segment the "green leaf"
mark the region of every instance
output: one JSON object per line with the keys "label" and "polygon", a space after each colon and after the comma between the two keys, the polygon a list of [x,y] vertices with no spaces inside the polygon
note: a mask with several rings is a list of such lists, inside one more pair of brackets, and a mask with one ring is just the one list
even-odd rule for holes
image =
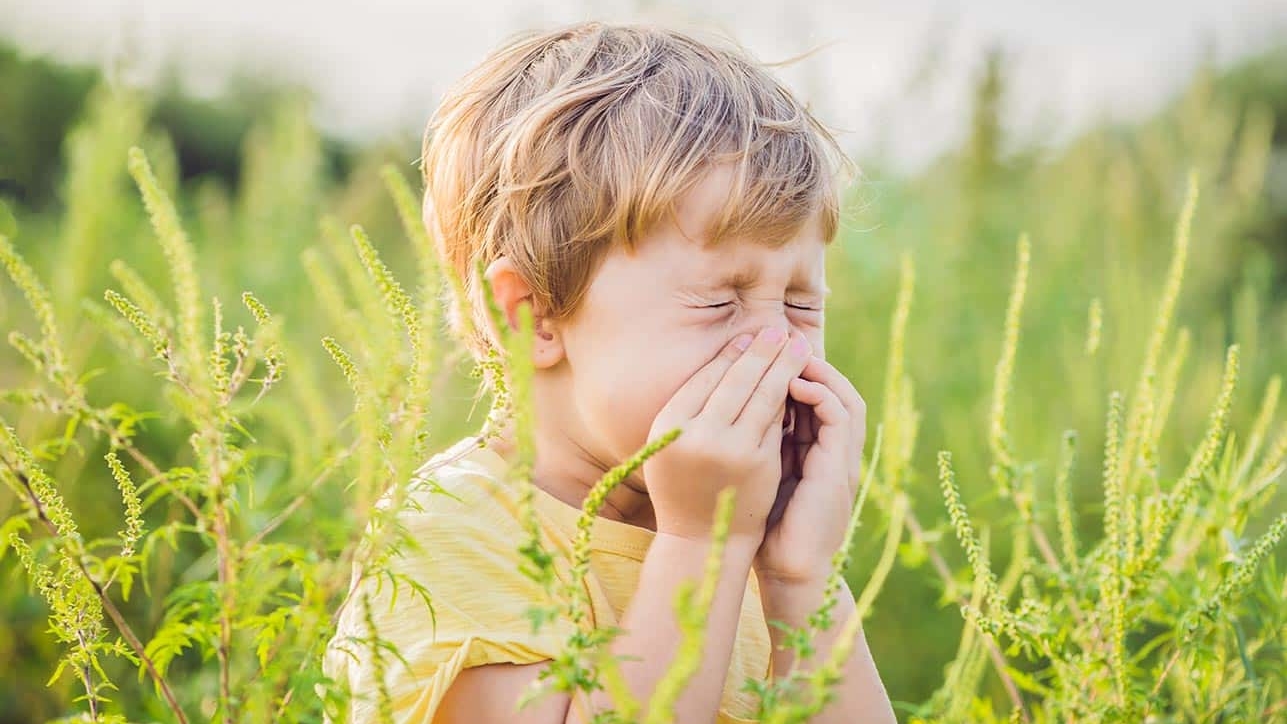
{"label": "green leaf", "polygon": [[16,218],[3,198],[0,198],[0,234],[11,239],[17,237],[19,232],[19,226]]}

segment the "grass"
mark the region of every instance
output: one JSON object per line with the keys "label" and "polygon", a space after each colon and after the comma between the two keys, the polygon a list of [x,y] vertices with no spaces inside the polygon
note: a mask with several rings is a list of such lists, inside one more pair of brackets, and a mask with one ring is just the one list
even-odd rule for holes
{"label": "grass", "polygon": [[[859,618],[833,622],[824,603],[811,626],[864,627],[886,683],[906,721],[1268,721],[1287,712],[1287,610],[1281,540],[1287,530],[1278,484],[1287,465],[1287,425],[1278,413],[1287,319],[1268,282],[1272,269],[1240,231],[1259,207],[1270,131],[1257,111],[1221,105],[1200,78],[1174,108],[1136,130],[1096,129],[1057,156],[964,149],[914,179],[886,177],[873,168],[848,202],[843,236],[829,253],[828,355],[869,399],[874,434],[850,547],[832,562],[858,592]],[[441,300],[460,288],[438,268],[403,171],[374,150],[346,180],[318,174],[319,142],[299,107],[286,104],[249,137],[240,193],[206,182],[179,183],[168,141],[148,131],[142,99],[102,91],[68,144],[64,207],[58,215],[6,212],[0,254],[9,283],[0,292],[0,312],[11,348],[1,365],[0,566],[19,585],[0,587],[0,609],[13,636],[0,644],[0,708],[34,721],[74,716],[96,721],[317,720],[352,694],[324,679],[319,663],[354,564],[432,607],[430,593],[387,565],[392,555],[417,549],[393,517],[425,456],[479,427],[471,413],[481,379],[493,389],[489,415],[529,415],[523,333],[512,337],[508,377],[496,355],[470,372],[444,329]],[[564,693],[603,684],[620,695],[619,720],[635,721],[645,703],[628,701],[604,646],[613,631],[582,631],[543,684]],[[801,722],[824,701],[836,670],[825,665],[761,687],[764,721]],[[579,591],[553,576],[554,557],[534,534],[516,551],[515,565],[546,587],[532,618],[584,617]],[[679,601],[687,638],[670,676],[646,711],[660,722],[699,652],[710,573]],[[586,501],[582,530],[611,486],[658,448],[651,447],[608,475]],[[386,669],[399,661],[376,634],[361,642]],[[584,572],[589,549],[582,538],[568,566]],[[531,441],[520,436],[520,460],[530,460]],[[811,630],[787,638],[805,648]]]}

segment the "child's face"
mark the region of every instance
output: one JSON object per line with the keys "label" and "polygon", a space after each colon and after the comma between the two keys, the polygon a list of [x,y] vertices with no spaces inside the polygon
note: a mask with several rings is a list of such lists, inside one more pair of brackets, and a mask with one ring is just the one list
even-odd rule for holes
{"label": "child's face", "polygon": [[[633,255],[615,248],[602,262],[575,314],[559,326],[568,376],[563,382],[577,420],[567,427],[590,439],[577,441],[590,454],[623,460],[646,442],[654,418],[678,388],[738,334],[772,326],[803,333],[816,355],[823,355],[824,242],[816,219],[785,245],[775,248],[733,238],[707,250],[687,239],[673,223],[662,223],[639,242]],[[680,200],[676,210],[679,225],[692,239],[728,195],[728,172],[713,173]]]}

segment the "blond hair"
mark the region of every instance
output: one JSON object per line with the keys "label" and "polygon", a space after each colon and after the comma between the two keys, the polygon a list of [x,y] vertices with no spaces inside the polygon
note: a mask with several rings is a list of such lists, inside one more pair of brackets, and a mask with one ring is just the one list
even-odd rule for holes
{"label": "blond hair", "polygon": [[766,70],[737,48],[718,48],[676,31],[652,26],[586,22],[512,40],[495,51],[450,90],[426,128],[422,158],[425,188],[424,217],[443,266],[462,283],[448,301],[450,325],[478,358],[495,341],[486,318],[483,282],[478,272],[499,256],[509,256],[533,291],[533,307],[554,320],[573,314],[605,252],[618,244],[631,245],[659,221],[674,213],[675,201],[717,163],[736,163],[729,203],[715,218],[703,242],[713,244],[731,235],[774,245],[791,238],[810,218],[819,218],[826,243],[835,237],[839,223],[839,196],[834,161],[849,162],[829,131]]}

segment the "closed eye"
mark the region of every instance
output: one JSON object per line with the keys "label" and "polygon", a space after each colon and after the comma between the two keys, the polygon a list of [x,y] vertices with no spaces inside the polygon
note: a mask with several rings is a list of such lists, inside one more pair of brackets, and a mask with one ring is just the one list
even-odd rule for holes
{"label": "closed eye", "polygon": [[[813,311],[818,312],[822,311],[821,308],[813,307],[804,305],[788,304],[785,306],[792,308],[805,311]],[[735,302],[730,301],[721,303],[707,305],[703,305],[701,308],[713,309],[726,307],[733,304]]]}

